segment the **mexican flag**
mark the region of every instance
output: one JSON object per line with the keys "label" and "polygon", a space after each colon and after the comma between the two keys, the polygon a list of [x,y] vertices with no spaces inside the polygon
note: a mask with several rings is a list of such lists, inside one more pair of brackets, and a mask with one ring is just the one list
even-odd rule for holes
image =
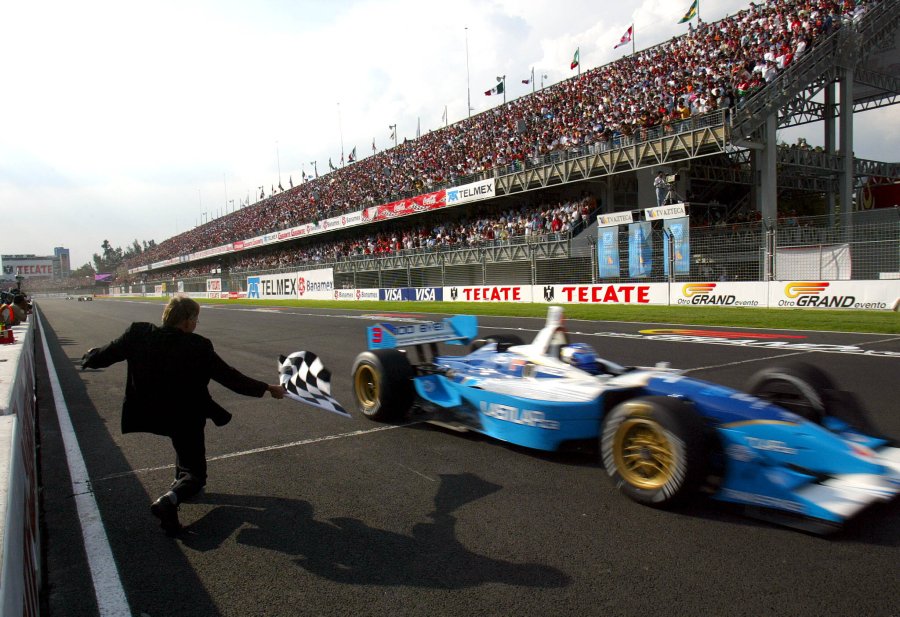
{"label": "mexican flag", "polygon": [[574,69],[579,66],[580,62],[580,48],[576,48],[576,50],[572,61],[570,67],[572,69]]}

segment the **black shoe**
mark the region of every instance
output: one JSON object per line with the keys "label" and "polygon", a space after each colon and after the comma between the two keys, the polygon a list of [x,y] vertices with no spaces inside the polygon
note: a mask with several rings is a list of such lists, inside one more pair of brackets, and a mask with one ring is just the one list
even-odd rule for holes
{"label": "black shoe", "polygon": [[161,520],[160,526],[166,533],[166,535],[171,537],[177,534],[182,528],[178,519],[178,509],[176,505],[172,503],[168,496],[164,495],[157,499],[150,507],[151,513]]}

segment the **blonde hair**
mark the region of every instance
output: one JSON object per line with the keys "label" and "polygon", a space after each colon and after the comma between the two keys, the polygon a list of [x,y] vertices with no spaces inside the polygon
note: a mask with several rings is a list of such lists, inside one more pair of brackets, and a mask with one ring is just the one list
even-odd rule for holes
{"label": "blonde hair", "polygon": [[194,300],[185,296],[175,296],[170,299],[165,308],[162,315],[162,322],[164,326],[177,326],[186,321],[198,315],[200,311],[200,305]]}

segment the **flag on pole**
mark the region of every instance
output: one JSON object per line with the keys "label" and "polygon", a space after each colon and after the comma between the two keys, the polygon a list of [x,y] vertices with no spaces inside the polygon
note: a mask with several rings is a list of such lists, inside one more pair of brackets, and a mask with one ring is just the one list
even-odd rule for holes
{"label": "flag on pole", "polygon": [[293,175],[289,176],[289,183],[291,188],[293,188],[292,176]]}
{"label": "flag on pole", "polygon": [[348,157],[347,161],[350,163],[354,162],[356,159],[356,148],[355,145]]}
{"label": "flag on pole", "polygon": [[614,46],[614,50],[615,49],[632,41],[633,33],[633,23],[621,38],[620,42]]}
{"label": "flag on pole", "polygon": [[279,356],[279,381],[286,389],[286,397],[348,418],[352,417],[331,394],[331,373],[314,353],[306,351],[299,351],[286,356]]}
{"label": "flag on pole", "polygon": [[389,128],[391,130],[390,139],[395,141],[396,137],[396,125],[390,125]]}
{"label": "flag on pole", "polygon": [[372,148],[373,156],[376,152],[376,147],[375,140],[373,137],[372,146]]}
{"label": "flag on pole", "polygon": [[697,16],[699,0],[694,0],[685,15],[681,19],[678,23],[681,24],[689,21]]}
{"label": "flag on pole", "polygon": [[331,159],[329,156],[329,167],[331,171],[336,171],[336,169],[333,164]]}
{"label": "flag on pole", "polygon": [[577,47],[572,61],[570,67],[573,70],[580,65],[580,46],[578,49]]}
{"label": "flag on pole", "polygon": [[504,81],[499,81],[495,87],[485,92],[485,96],[490,96],[496,94],[503,94],[504,90]]}
{"label": "flag on pole", "polygon": [[445,108],[443,112],[442,119],[446,126],[448,118],[447,106],[445,104]]}
{"label": "flag on pole", "polygon": [[283,187],[281,183],[281,181],[279,181],[279,183],[278,188],[280,192],[282,192],[284,191]]}

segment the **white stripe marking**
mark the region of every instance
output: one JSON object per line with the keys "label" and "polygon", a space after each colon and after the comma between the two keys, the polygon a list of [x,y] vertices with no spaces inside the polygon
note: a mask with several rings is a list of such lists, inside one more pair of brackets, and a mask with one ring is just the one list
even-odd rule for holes
{"label": "white stripe marking", "polygon": [[91,483],[63,395],[59,381],[42,326],[39,312],[35,310],[52,391],[72,484],[72,488],[82,530],[86,554],[101,617],[130,617],[131,614],[92,488]]}
{"label": "white stripe marking", "polygon": [[[208,462],[260,453],[275,450],[307,445],[333,440],[369,434],[377,432],[395,429],[422,423],[422,420],[400,425],[383,426],[366,430],[362,430],[308,439],[282,444],[261,447],[243,451],[228,453],[207,458]],[[143,468],[109,475],[95,480],[97,482],[156,471],[173,469],[175,465],[167,465],[163,466]]]}

